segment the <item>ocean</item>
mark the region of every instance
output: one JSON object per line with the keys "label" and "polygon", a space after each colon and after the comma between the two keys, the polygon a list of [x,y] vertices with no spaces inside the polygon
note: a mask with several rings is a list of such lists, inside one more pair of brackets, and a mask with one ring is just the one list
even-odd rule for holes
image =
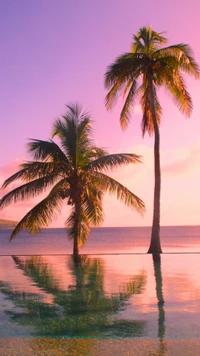
{"label": "ocean", "polygon": [[[80,250],[80,254],[123,254],[146,253],[149,247],[151,232],[151,227],[110,227],[106,228],[93,228],[85,245]],[[61,228],[50,228],[42,230],[39,234],[32,235],[24,231],[18,235],[9,244],[9,237],[12,230],[8,229],[0,229],[0,255],[19,255],[68,254],[72,254],[72,243],[67,236],[67,229]],[[200,226],[166,226],[161,228],[161,241],[163,253],[200,253]]]}
{"label": "ocean", "polygon": [[160,261],[156,261],[151,254],[147,254],[151,231],[151,227],[98,228],[92,229],[87,244],[79,251],[82,255],[79,264],[75,263],[72,257],[72,242],[68,241],[66,229],[46,229],[33,236],[24,231],[9,244],[10,230],[0,230],[0,355],[25,356],[33,355],[105,356],[115,355],[124,356],[195,356],[200,355],[200,278],[199,274],[200,262],[200,226],[171,226],[161,228],[161,240],[163,251]]}

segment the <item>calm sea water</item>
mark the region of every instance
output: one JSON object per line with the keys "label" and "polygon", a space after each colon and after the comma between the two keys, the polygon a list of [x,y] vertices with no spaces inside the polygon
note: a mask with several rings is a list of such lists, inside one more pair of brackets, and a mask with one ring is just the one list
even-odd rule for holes
{"label": "calm sea water", "polygon": [[[119,227],[115,228],[98,228],[92,229],[86,245],[80,250],[81,253],[86,254],[100,254],[139,253],[143,253],[147,252],[150,240],[151,231],[150,227]],[[18,254],[22,255],[45,254],[72,254],[72,244],[68,239],[66,229],[58,228],[54,229],[45,229],[36,235],[31,235],[24,231],[20,234],[9,244],[9,238],[11,230],[4,229],[0,230],[0,255],[7,255]],[[167,253],[192,252],[200,252],[200,226],[171,226],[166,227],[161,227],[161,240],[163,251]]]}
{"label": "calm sea water", "polygon": [[200,356],[200,226],[189,227],[161,227],[161,237],[164,255],[156,262],[152,255],[146,253],[150,238],[150,228],[109,228],[93,229],[86,245],[82,250],[82,255],[79,264],[75,264],[71,255],[72,245],[68,240],[64,229],[45,229],[39,235],[32,236],[24,232],[9,245],[8,241],[10,230],[0,230],[0,355],[6,356],[11,355],[93,356]]}

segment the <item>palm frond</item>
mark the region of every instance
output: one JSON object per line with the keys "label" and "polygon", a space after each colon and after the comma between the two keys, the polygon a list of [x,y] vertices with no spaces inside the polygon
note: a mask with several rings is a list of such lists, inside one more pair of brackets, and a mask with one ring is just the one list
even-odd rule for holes
{"label": "palm frond", "polygon": [[109,110],[115,105],[119,95],[122,94],[126,99],[122,111],[120,115],[120,121],[122,129],[126,128],[130,119],[130,112],[131,106],[133,106],[137,91],[136,90],[137,83],[137,79],[140,75],[144,65],[144,61],[142,57],[136,53],[126,53],[116,59],[115,63],[109,66],[107,71],[105,75],[105,87],[110,90],[106,96],[105,101],[106,108]]}
{"label": "palm frond", "polygon": [[77,124],[81,116],[85,114],[83,113],[82,112],[82,106],[77,102],[69,104],[66,105],[66,106],[68,110],[66,114],[63,117],[63,118],[71,121],[76,123]]}
{"label": "palm frond", "polygon": [[29,181],[35,178],[39,178],[51,174],[57,175],[57,177],[66,177],[71,174],[71,165],[69,161],[65,159],[65,160],[60,161],[46,162],[37,162],[33,161],[23,163],[21,166],[25,171],[23,179],[25,181]]}
{"label": "palm frond", "polygon": [[103,192],[98,186],[98,182],[94,179],[92,183],[92,180],[91,180],[89,189],[86,188],[85,190],[83,204],[83,208],[87,217],[88,221],[91,223],[95,226],[99,226],[103,221],[104,217],[102,204]]}
{"label": "palm frond", "polygon": [[[81,209],[80,214],[79,226],[78,239],[78,244],[80,248],[86,241],[90,232],[89,222],[87,216],[84,211],[85,210]],[[68,232],[68,236],[70,240],[74,240],[75,239],[76,231],[75,225],[76,223],[75,210],[73,209],[66,222],[66,227],[70,228],[69,229]]]}
{"label": "palm frond", "polygon": [[74,165],[75,165],[76,159],[76,155],[77,135],[77,125],[76,127],[77,118],[75,118],[73,122],[68,116],[63,116],[64,122],[59,119],[56,120],[53,127],[53,131],[52,133],[53,137],[55,136],[59,137],[61,143],[62,149],[65,153],[69,161],[70,162]]}
{"label": "palm frond", "polygon": [[67,120],[64,115],[63,118],[65,118],[65,121],[63,121],[60,119],[55,120],[54,124],[53,125],[52,133],[52,137],[56,136],[60,138],[64,137],[66,134],[68,125],[67,124],[68,121]]}
{"label": "palm frond", "polygon": [[120,123],[123,130],[125,130],[127,127],[130,120],[131,112],[131,107],[135,106],[134,105],[134,99],[136,95],[136,92],[137,82],[134,80],[129,91],[127,96],[122,110],[120,116]]}
{"label": "palm frond", "polygon": [[145,205],[143,201],[119,182],[103,173],[98,172],[96,175],[97,179],[101,180],[102,184],[101,188],[103,191],[107,191],[111,194],[115,194],[117,198],[121,201],[127,206],[134,209],[135,210],[142,215],[145,211]]}
{"label": "palm frond", "polygon": [[200,75],[200,71],[198,63],[194,60],[194,56],[192,51],[189,45],[181,43],[177,44],[163,48],[160,49],[154,53],[155,58],[159,58],[159,59],[163,58],[165,59],[166,57],[166,62],[170,62],[170,56],[172,59],[176,59],[179,70],[181,70],[188,74],[192,75],[195,79],[198,79]]}
{"label": "palm frond", "polygon": [[[39,178],[50,175],[51,174],[56,174],[58,175],[62,173],[61,167],[62,167],[61,163],[56,161],[50,162],[30,161],[29,161],[22,163],[20,166],[24,171],[20,178],[21,179],[27,182],[37,178]],[[65,165],[65,171],[66,169],[67,164]]]}
{"label": "palm frond", "polygon": [[180,111],[188,117],[191,115],[192,109],[193,108],[192,101],[191,97],[186,89],[186,86],[183,78],[179,72],[174,71],[172,74],[172,80],[168,81],[165,81],[165,87]]}
{"label": "palm frond", "polygon": [[[164,86],[168,93],[171,97],[174,102],[178,107],[180,111],[188,117],[190,116],[192,109],[192,100],[189,94],[186,89],[186,85],[179,69],[179,65],[174,57],[168,58],[163,58],[159,61],[160,67],[157,74],[155,78],[156,84],[160,86]],[[166,64],[166,60],[167,62],[169,64]]]}
{"label": "palm frond", "polygon": [[27,174],[27,168],[22,168],[22,169],[14,174],[4,181],[4,182],[1,188],[3,189],[7,187],[9,185],[15,181],[19,179],[26,180]]}
{"label": "palm frond", "polygon": [[94,147],[94,142],[93,142],[91,125],[92,123],[90,116],[85,116],[79,124],[77,130],[77,141],[76,160],[76,165],[79,166],[85,166],[88,162],[89,156],[93,147]]}
{"label": "palm frond", "polygon": [[94,160],[96,160],[97,159],[105,156],[108,155],[108,151],[106,149],[99,147],[95,146],[91,146],[93,147],[90,147],[90,149],[88,153],[88,157],[90,160],[90,158]]}
{"label": "palm frond", "polygon": [[114,63],[109,66],[108,65],[107,71],[105,74],[105,81],[104,79],[105,88],[109,90],[110,89],[118,82],[119,88],[122,87],[123,83],[126,85],[129,80],[136,80],[139,76],[141,71],[144,64],[142,60],[140,55],[134,53],[128,52],[118,57]]}
{"label": "palm frond", "polygon": [[141,28],[140,28],[137,34],[133,36],[133,42],[131,47],[131,51],[134,53],[140,53],[138,52],[144,53],[149,52],[147,53],[151,53],[153,52],[157,49],[161,47],[161,45],[165,44],[167,41],[166,37],[163,36],[163,32],[161,33],[156,32],[151,28],[153,27],[143,27]]}
{"label": "palm frond", "polygon": [[63,161],[67,160],[67,159],[64,153],[57,144],[53,141],[46,141],[34,139],[30,139],[30,141],[27,145],[28,147],[28,151],[33,154],[34,159],[36,160],[49,161],[47,160],[54,161]]}
{"label": "palm frond", "polygon": [[123,88],[125,84],[124,81],[120,81],[120,79],[118,79],[111,88],[109,92],[107,94],[105,100],[105,105],[107,109],[107,110],[111,110],[117,102],[118,96]]}
{"label": "palm frond", "polygon": [[154,98],[153,103],[151,102],[150,93],[148,85],[148,83],[145,80],[139,89],[139,91],[140,89],[142,94],[141,96],[140,103],[142,107],[143,115],[141,125],[142,133],[143,137],[147,131],[150,136],[154,133],[153,114],[152,107],[152,105],[155,111],[156,118],[158,125],[160,124],[160,120],[162,111],[157,95],[155,88],[154,86],[153,91]]}
{"label": "palm frond", "polygon": [[132,163],[141,163],[141,156],[135,154],[127,153],[122,153],[120,154],[112,154],[101,157],[89,163],[86,167],[86,168],[89,172],[90,170],[94,171],[99,170],[104,170],[113,169],[123,165],[126,165]]}
{"label": "palm frond", "polygon": [[25,182],[31,182],[31,181],[36,179],[54,175],[58,177],[57,178],[69,175],[71,170],[71,166],[68,164],[64,162],[39,162],[31,161],[29,162],[25,162],[20,165],[21,170],[17,172],[7,179],[5,181],[2,186],[2,189],[4,189],[9,185],[15,181],[20,179],[21,180]]}
{"label": "palm frond", "polygon": [[86,152],[88,151],[89,147],[94,145],[92,138],[92,127],[91,129],[92,120],[90,115],[87,111],[83,112],[81,106],[76,106],[76,103],[74,107],[68,106],[68,112],[63,116],[64,122],[58,119],[55,123],[53,130],[53,136],[58,136],[61,141],[62,148],[66,154],[69,160],[73,165],[74,167],[78,165],[82,160],[82,158],[84,162],[86,158]]}
{"label": "palm frond", "polygon": [[93,141],[91,139],[93,131],[92,130],[92,119],[89,113],[87,111],[85,114],[80,117],[79,124],[77,128],[77,135],[80,143],[81,143],[84,145],[88,144],[88,141],[91,142]]}
{"label": "palm frond", "polygon": [[50,173],[48,176],[42,177],[22,185],[14,189],[10,192],[3,196],[3,197],[0,201],[0,209],[4,208],[12,203],[17,203],[15,202],[23,201],[27,199],[36,197],[37,196],[43,192],[54,183],[56,182],[58,178],[54,174],[50,175]]}
{"label": "palm frond", "polygon": [[10,237],[10,242],[21,230],[26,229],[31,233],[35,233],[39,232],[42,228],[47,227],[48,225],[57,214],[56,213],[60,213],[61,207],[62,202],[63,200],[60,195],[60,190],[59,192],[58,186],[55,186],[48,195],[47,197],[40,202],[25,215],[17,225],[13,231]]}

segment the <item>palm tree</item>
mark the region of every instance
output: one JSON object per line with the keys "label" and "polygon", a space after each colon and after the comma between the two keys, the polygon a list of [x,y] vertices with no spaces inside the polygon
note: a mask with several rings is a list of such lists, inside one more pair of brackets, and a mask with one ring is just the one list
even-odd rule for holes
{"label": "palm tree", "polygon": [[117,198],[140,213],[144,212],[144,204],[142,200],[117,181],[106,174],[107,170],[128,164],[140,162],[140,156],[133,154],[110,154],[109,156],[105,150],[94,145],[92,138],[91,126],[92,122],[91,116],[86,112],[82,112],[80,105],[75,104],[67,107],[68,111],[61,119],[57,119],[53,126],[53,136],[60,140],[60,147],[54,140],[44,141],[35,139],[31,139],[28,145],[28,151],[33,155],[33,160],[22,164],[19,171],[7,179],[3,184],[2,188],[5,188],[16,180],[20,179],[25,183],[14,189],[3,197],[0,201],[0,208],[3,208],[11,203],[34,197],[48,190],[46,197],[42,200],[24,216],[14,229],[10,237],[11,241],[22,229],[26,228],[29,232],[34,233],[38,232],[42,228],[47,226],[54,216],[56,212],[60,212],[61,206],[64,201],[71,206],[71,212],[66,222],[67,227],[69,227],[69,236],[73,241],[73,255],[77,257],[79,253],[79,246],[85,243],[90,231],[90,223],[97,227],[103,220],[102,197],[105,192],[116,194]]}
{"label": "palm tree", "polygon": [[155,32],[151,27],[142,27],[139,31],[133,38],[131,51],[120,56],[109,66],[105,75],[105,86],[109,90],[105,101],[107,109],[111,109],[116,102],[119,93],[123,93],[125,100],[120,116],[120,121],[122,129],[126,129],[128,125],[131,115],[131,109],[135,102],[136,97],[139,97],[143,113],[141,126],[143,137],[147,131],[149,135],[154,134],[155,138],[154,147],[154,171],[155,177],[153,219],[150,247],[148,253],[161,253],[160,234],[160,199],[161,183],[160,160],[160,143],[159,126],[162,112],[157,93],[158,87],[163,87],[167,90],[180,111],[189,117],[192,109],[192,101],[182,77],[182,73],[187,73],[198,79],[199,75],[199,69],[197,64],[194,60],[190,47],[185,44],[178,44],[166,47],[162,47],[167,41],[163,34]]}

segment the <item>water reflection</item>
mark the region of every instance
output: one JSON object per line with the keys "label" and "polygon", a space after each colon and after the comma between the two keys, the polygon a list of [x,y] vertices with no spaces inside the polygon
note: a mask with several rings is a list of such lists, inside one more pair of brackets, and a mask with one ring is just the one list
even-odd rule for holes
{"label": "water reflection", "polygon": [[[27,340],[27,350],[33,349],[36,355],[55,354],[102,356],[113,354],[118,356],[135,354],[139,356],[161,356],[174,355],[173,348],[179,350],[178,355],[194,356],[195,352],[190,352],[191,343],[196,341],[197,355],[200,349],[199,342],[200,327],[199,323],[200,309],[200,279],[198,271],[199,255],[163,255],[159,257],[148,255],[132,255],[82,256],[79,264],[75,264],[69,256],[45,256],[13,257],[5,256],[0,258],[0,342],[1,354],[13,354],[7,351],[2,352],[2,335],[6,341],[8,336],[18,336],[16,348],[24,335]],[[15,355],[25,355],[20,350]],[[5,348],[9,346],[7,340]]]}
{"label": "water reflection", "polygon": [[59,279],[55,278],[52,266],[45,258],[40,256],[22,257],[12,256],[13,260],[17,268],[23,272],[23,276],[27,277],[35,288],[34,294],[24,290],[15,290],[11,283],[5,283],[1,280],[0,289],[14,305],[16,307],[6,311],[7,314],[13,322],[21,325],[28,326],[31,333],[38,336],[59,337],[113,337],[127,337],[144,336],[146,331],[145,326],[146,322],[142,320],[131,320],[118,317],[119,312],[125,308],[130,298],[137,294],[142,293],[146,283],[146,275],[142,272],[131,276],[123,283],[119,287],[118,293],[109,293],[105,291],[104,285],[105,267],[103,258],[93,258],[86,256],[82,256],[78,264],[74,262],[72,258],[66,257],[66,273],[69,273],[71,277],[71,282],[65,290],[61,284]]}
{"label": "water reflection", "polygon": [[164,341],[166,328],[165,325],[165,311],[164,306],[165,302],[163,292],[162,270],[161,267],[161,255],[159,254],[152,254],[153,264],[154,270],[155,284],[157,301],[158,311],[158,332],[159,346],[157,351],[153,353],[150,352],[149,356],[165,356],[167,352],[167,344],[165,340]]}

